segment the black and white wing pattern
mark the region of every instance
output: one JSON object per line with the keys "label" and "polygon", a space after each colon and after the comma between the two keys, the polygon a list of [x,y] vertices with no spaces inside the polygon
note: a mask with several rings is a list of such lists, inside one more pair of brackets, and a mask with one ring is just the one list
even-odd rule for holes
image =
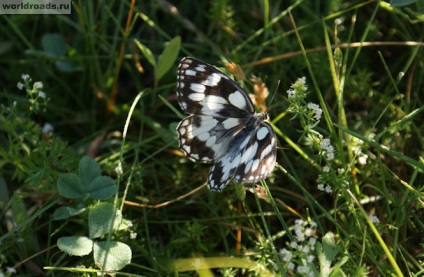
{"label": "black and white wing pattern", "polygon": [[248,95],[238,84],[216,68],[203,62],[186,56],[181,61],[178,68],[177,87],[177,99],[182,110],[189,115],[178,124],[177,129],[180,149],[192,160],[213,164],[208,177],[209,188],[214,191],[220,191],[224,189],[233,177],[237,182],[248,183],[255,183],[268,177],[274,169],[276,160],[276,138],[271,126],[265,121],[268,117],[267,113],[256,113],[253,104]]}

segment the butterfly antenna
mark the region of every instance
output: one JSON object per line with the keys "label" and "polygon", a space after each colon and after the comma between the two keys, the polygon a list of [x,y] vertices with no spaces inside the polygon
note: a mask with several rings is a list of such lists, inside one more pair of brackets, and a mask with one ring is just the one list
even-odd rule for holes
{"label": "butterfly antenna", "polygon": [[[278,90],[280,84],[280,80],[278,80],[277,86],[273,94],[272,95],[270,102],[269,102],[270,104],[270,106]],[[265,112],[268,112],[268,104],[267,107],[267,111]]]}

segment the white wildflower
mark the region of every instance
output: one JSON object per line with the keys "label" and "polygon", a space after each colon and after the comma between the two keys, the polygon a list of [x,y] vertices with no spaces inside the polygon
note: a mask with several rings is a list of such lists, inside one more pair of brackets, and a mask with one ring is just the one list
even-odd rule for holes
{"label": "white wildflower", "polygon": [[15,268],[13,267],[8,267],[7,265],[6,269],[8,273],[12,274],[16,274],[17,272]]}
{"label": "white wildflower", "polygon": [[320,106],[314,103],[308,103],[307,107],[311,110],[312,110],[312,111],[314,115],[314,119],[319,120],[320,120],[320,119],[322,115],[322,109],[319,107]]}
{"label": "white wildflower", "polygon": [[290,262],[287,267],[289,269],[287,270],[292,270],[292,272],[295,268],[295,264],[292,262]]}
{"label": "white wildflower", "polygon": [[296,91],[293,89],[289,89],[287,90],[288,98],[294,98],[296,95]]}
{"label": "white wildflower", "polygon": [[49,123],[45,123],[42,128],[42,132],[43,134],[47,134],[52,133],[54,129],[53,125]]}
{"label": "white wildflower", "polygon": [[358,160],[359,164],[364,165],[368,164],[367,163],[368,155],[364,154],[362,154],[362,155],[358,157]]}
{"label": "white wildflower", "polygon": [[43,87],[43,83],[40,81],[38,81],[34,83],[33,86],[34,89],[42,89]]}
{"label": "white wildflower", "polygon": [[380,223],[380,221],[378,217],[374,215],[371,215],[370,213],[369,218],[371,221],[371,222],[376,223]]}
{"label": "white wildflower", "polygon": [[38,97],[43,98],[47,97],[46,96],[46,95],[43,91],[39,91],[38,93]]}
{"label": "white wildflower", "polygon": [[121,161],[119,161],[117,167],[116,166],[115,171],[118,175],[122,175],[123,174],[123,170]]}
{"label": "white wildflower", "polygon": [[297,79],[296,83],[301,87],[298,88],[304,91],[308,90],[307,89],[306,82],[306,77],[304,76],[302,77]]}

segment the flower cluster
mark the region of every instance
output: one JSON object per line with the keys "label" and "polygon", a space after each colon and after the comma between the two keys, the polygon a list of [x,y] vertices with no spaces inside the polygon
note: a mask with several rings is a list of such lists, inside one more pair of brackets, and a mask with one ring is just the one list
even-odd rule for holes
{"label": "flower cluster", "polygon": [[23,74],[22,73],[21,78],[23,82],[19,81],[17,84],[17,89],[21,90],[25,89],[29,97],[30,107],[30,111],[32,111],[37,112],[41,110],[45,111],[46,109],[47,103],[49,100],[46,95],[46,94],[43,90],[42,92],[43,86],[44,88],[43,83],[39,81],[35,82],[34,82],[31,87],[31,82],[32,80],[29,74]]}
{"label": "flower cluster", "polygon": [[310,109],[312,113],[312,117],[316,120],[319,121],[321,119],[322,113],[323,112],[321,108],[317,104],[313,103],[308,103],[307,107],[308,107],[309,111]]}
{"label": "flower cluster", "polygon": [[307,95],[307,88],[305,76],[295,82],[287,92],[288,96],[288,101],[290,104],[290,109],[300,120],[300,122],[305,131],[303,137],[315,147],[318,149],[321,158],[326,164],[323,168],[322,174],[326,176],[318,178],[318,184],[317,186],[318,190],[324,191],[327,193],[333,193],[333,188],[329,185],[330,177],[334,177],[334,173],[329,163],[336,158],[336,152],[329,138],[325,138],[318,132],[314,129],[319,123],[323,115],[323,111],[319,105],[311,102],[307,103],[305,99]]}
{"label": "flower cluster", "polygon": [[280,255],[282,260],[287,266],[287,270],[292,272],[296,272],[304,276],[315,276],[316,271],[313,263],[315,259],[313,253],[315,250],[315,245],[317,241],[315,236],[316,232],[316,224],[314,221],[308,222],[301,219],[297,219],[293,227],[294,235],[295,240],[288,244],[287,247],[280,249]]}
{"label": "flower cluster", "polygon": [[331,144],[331,143],[330,139],[326,138],[328,139],[323,139],[320,143],[321,152],[325,153],[326,160],[329,161],[333,160],[334,158],[334,148]]}

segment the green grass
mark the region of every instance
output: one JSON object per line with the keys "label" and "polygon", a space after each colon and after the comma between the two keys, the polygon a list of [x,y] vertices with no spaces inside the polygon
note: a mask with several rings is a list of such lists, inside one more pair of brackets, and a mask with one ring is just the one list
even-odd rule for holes
{"label": "green grass", "polygon": [[[97,271],[118,269],[116,276],[194,276],[245,276],[422,276],[424,272],[423,252],[424,118],[423,12],[419,3],[393,8],[381,1],[290,1],[218,1],[189,2],[143,1],[75,2],[70,15],[0,15],[0,184],[0,274],[30,276],[42,272],[49,276],[97,276]],[[257,185],[232,183],[221,193],[211,192],[204,186],[210,166],[192,163],[179,151],[175,128],[183,116],[176,101],[176,70],[179,61],[184,55],[200,59],[224,70],[229,61],[239,65],[249,80],[254,74],[263,80],[270,93],[267,106],[278,141],[278,164],[272,176]],[[116,187],[109,182],[94,183],[96,177],[111,176],[116,182]],[[250,81],[239,80],[248,93],[256,92]],[[123,257],[130,248],[131,264]],[[53,131],[43,131],[47,123],[52,125]],[[296,92],[296,97],[289,97],[289,88]],[[82,244],[75,243],[86,236]]]}

